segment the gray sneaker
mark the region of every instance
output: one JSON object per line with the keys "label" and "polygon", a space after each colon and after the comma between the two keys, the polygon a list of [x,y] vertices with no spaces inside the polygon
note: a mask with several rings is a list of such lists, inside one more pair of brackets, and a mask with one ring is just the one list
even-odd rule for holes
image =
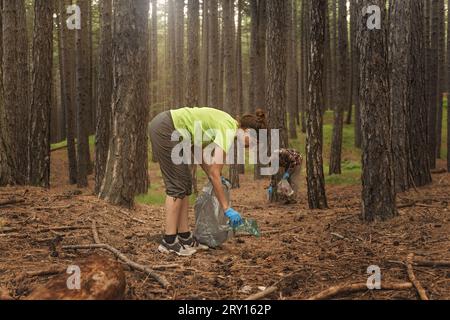
{"label": "gray sneaker", "polygon": [[197,251],[204,251],[209,250],[209,247],[200,243],[199,242],[191,233],[191,236],[187,239],[183,239],[183,238],[179,236],[177,237],[179,241],[183,246],[193,249]]}
{"label": "gray sneaker", "polygon": [[163,239],[158,249],[159,252],[166,254],[174,253],[180,256],[188,257],[194,255],[196,252],[196,250],[192,248],[187,247],[180,243],[180,242],[177,238],[173,244],[169,244],[164,240]]}

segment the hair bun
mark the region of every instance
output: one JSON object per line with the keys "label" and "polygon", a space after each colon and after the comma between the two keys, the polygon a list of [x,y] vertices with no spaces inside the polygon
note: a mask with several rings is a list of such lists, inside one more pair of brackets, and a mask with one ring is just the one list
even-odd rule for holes
{"label": "hair bun", "polygon": [[262,109],[259,108],[258,110],[257,108],[255,114],[257,118],[257,121],[261,124],[261,128],[267,128],[267,121],[266,112]]}

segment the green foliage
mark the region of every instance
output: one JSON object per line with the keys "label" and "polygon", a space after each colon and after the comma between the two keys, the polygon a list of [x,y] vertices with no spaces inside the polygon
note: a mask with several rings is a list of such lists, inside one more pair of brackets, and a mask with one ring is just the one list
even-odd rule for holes
{"label": "green foliage", "polygon": [[[51,150],[53,150],[61,148],[67,147],[67,140],[65,140],[59,143],[51,144]],[[91,150],[95,145],[95,137],[94,135],[89,137],[89,143]],[[76,144],[76,139],[75,142]]]}

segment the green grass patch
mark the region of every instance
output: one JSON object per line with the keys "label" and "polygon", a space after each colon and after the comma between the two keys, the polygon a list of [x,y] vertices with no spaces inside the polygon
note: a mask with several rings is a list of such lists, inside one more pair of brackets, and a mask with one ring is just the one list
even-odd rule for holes
{"label": "green grass patch", "polygon": [[[51,144],[51,150],[53,150],[61,148],[67,147],[67,140],[66,140],[53,144]],[[93,135],[89,137],[89,143],[90,147],[94,147],[95,145],[95,135]],[[75,141],[76,143],[76,140]]]}

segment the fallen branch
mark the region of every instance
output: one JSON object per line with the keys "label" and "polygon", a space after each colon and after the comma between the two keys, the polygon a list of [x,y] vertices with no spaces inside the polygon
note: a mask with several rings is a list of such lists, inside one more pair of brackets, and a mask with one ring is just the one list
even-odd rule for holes
{"label": "fallen branch", "polygon": [[95,244],[99,244],[101,243],[98,233],[96,226],[96,223],[94,219],[92,222],[92,231]]}
{"label": "fallen branch", "polygon": [[281,233],[285,233],[297,230],[298,229],[302,228],[302,226],[298,226],[284,230],[272,230],[264,232],[263,230],[262,234],[265,235],[271,235]]}
{"label": "fallen branch", "polygon": [[137,222],[141,224],[146,224],[146,222],[137,218],[134,217],[130,214],[123,210],[119,210],[118,212],[126,216],[133,221]]}
{"label": "fallen branch", "polygon": [[414,286],[419,294],[420,298],[423,300],[429,300],[429,299],[424,289],[420,283],[415,276],[413,269],[413,266],[412,266],[414,258],[414,254],[412,253],[407,256],[407,258],[406,263],[408,276],[411,282]]}
{"label": "fallen branch", "polygon": [[333,232],[329,234],[331,234],[331,235],[337,238],[342,240],[346,240],[347,238],[338,233]]}
{"label": "fallen branch", "polygon": [[448,207],[446,206],[440,206],[430,205],[422,203],[419,202],[421,201],[414,201],[406,204],[400,205],[397,206],[398,209],[402,209],[416,206],[418,207],[431,208],[444,209]]}
{"label": "fallen branch", "polygon": [[434,174],[442,174],[447,173],[447,170],[444,168],[440,168],[442,169],[437,169],[431,170],[431,173]]}
{"label": "fallen branch", "polygon": [[[36,233],[43,233],[53,231],[66,231],[77,230],[90,229],[90,227],[82,226],[61,226],[59,227],[51,227],[38,229],[37,228]],[[1,230],[0,228],[0,232],[5,234],[14,232],[18,232],[24,230],[21,228],[2,228]]]}
{"label": "fallen branch", "polygon": [[60,274],[64,273],[67,269],[57,266],[55,266],[45,270],[24,272],[16,278],[16,281],[21,281],[26,278],[29,277],[39,277]]}
{"label": "fallen branch", "polygon": [[65,250],[78,250],[99,249],[103,249],[108,251],[112,253],[120,260],[129,266],[133,269],[143,272],[147,274],[153,278],[159,283],[166,289],[171,287],[170,283],[162,276],[157,273],[153,270],[148,267],[142,265],[132,261],[118,250],[115,248],[107,244],[91,244],[89,245],[79,245],[63,246],[62,249]]}
{"label": "fallen branch", "polygon": [[[360,284],[356,284],[335,286],[330,288],[315,295],[307,300],[327,300],[335,297],[339,295],[346,294],[354,293],[369,290],[366,283],[362,283]],[[380,290],[407,290],[413,288],[413,283],[383,283]]]}
{"label": "fallen branch", "polygon": [[297,274],[302,271],[304,270],[302,269],[293,272],[284,277],[277,282],[273,285],[267,288],[263,291],[250,296],[245,299],[246,300],[259,300],[264,298],[282,289],[282,283],[286,281],[288,279],[295,276]]}
{"label": "fallen branch", "polygon": [[278,291],[279,290],[278,287],[274,286],[271,286],[263,291],[250,296],[244,300],[251,300],[255,301],[256,300],[260,300]]}
{"label": "fallen branch", "polygon": [[0,207],[5,206],[16,204],[22,203],[26,201],[23,200],[11,199],[12,200],[0,201]]}
{"label": "fallen branch", "polygon": [[449,268],[450,266],[450,261],[428,261],[424,260],[420,261],[421,260],[415,260],[413,264],[415,266],[429,267],[433,267],[440,268],[438,267]]}
{"label": "fallen branch", "polygon": [[73,204],[68,204],[70,205],[58,206],[54,206],[40,207],[36,207],[30,208],[33,210],[39,211],[48,210],[60,210],[69,209],[73,207]]}

